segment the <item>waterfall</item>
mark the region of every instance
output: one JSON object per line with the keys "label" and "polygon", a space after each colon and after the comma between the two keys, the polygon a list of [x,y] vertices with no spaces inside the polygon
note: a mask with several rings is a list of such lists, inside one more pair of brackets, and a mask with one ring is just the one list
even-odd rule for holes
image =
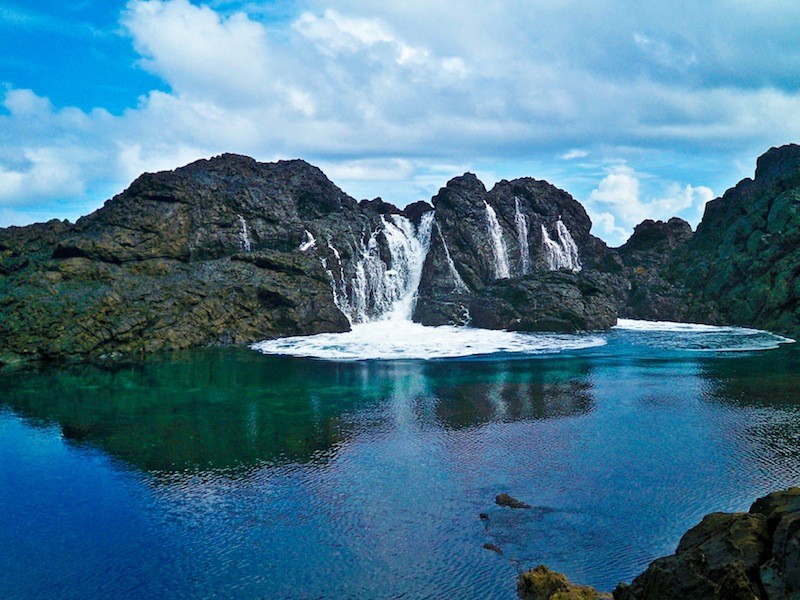
{"label": "waterfall", "polygon": [[486,201],[484,201],[487,219],[488,229],[492,243],[494,259],[495,275],[496,279],[510,278],[510,270],[507,253],[506,246],[502,236],[502,230],[494,210]]}
{"label": "waterfall", "polygon": [[515,222],[517,230],[518,242],[520,249],[519,274],[524,276],[530,272],[530,257],[528,241],[528,225],[527,218],[523,215],[521,211],[519,198],[515,196]]}
{"label": "waterfall", "polygon": [[545,258],[548,269],[554,271],[564,268],[576,271],[581,269],[578,249],[576,244],[569,231],[560,218],[556,224],[557,241],[550,238],[549,233],[543,223],[542,228],[542,233]]}
{"label": "waterfall", "polygon": [[251,252],[251,242],[249,237],[248,228],[246,222],[244,218],[241,214],[237,214],[238,219],[240,224],[240,231],[239,236],[240,240],[240,244],[242,248],[245,252]]}
{"label": "waterfall", "polygon": [[308,251],[316,245],[316,240],[312,234],[308,230],[304,230],[304,239],[298,248],[299,251],[304,252]]}
{"label": "waterfall", "polygon": [[468,293],[469,289],[457,270],[453,261],[447,245],[440,228],[438,222],[435,222],[436,231],[444,250],[449,269],[454,282],[454,292]]}
{"label": "waterfall", "polygon": [[[416,229],[408,218],[399,215],[381,216],[381,225],[369,235],[366,241],[356,242],[356,252],[351,264],[353,275],[348,285],[344,282],[346,272],[337,249],[329,242],[328,246],[338,262],[339,277],[322,262],[331,279],[334,301],[352,324],[384,319],[410,320],[415,304],[425,258],[428,252],[433,221],[433,212],[423,214],[419,225]],[[382,258],[379,238],[382,235],[389,253],[388,265]]]}

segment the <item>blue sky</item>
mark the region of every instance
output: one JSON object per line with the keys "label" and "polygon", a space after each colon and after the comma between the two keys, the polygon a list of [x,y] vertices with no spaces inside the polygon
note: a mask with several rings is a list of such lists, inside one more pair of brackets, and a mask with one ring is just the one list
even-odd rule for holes
{"label": "blue sky", "polygon": [[0,227],[54,218],[77,219],[126,187],[141,172],[172,168],[229,150],[265,160],[300,157],[320,166],[340,187],[357,198],[381,196],[400,205],[430,197],[451,177],[473,170],[489,185],[500,179],[527,176],[550,180],[583,202],[594,222],[594,234],[619,245],[641,219],[680,215],[696,225],[706,202],[754,171],[755,158],[771,146],[800,141],[800,3],[790,0],[680,2],[463,0],[372,2],[362,0],[232,1],[157,0],[48,2],[37,0],[0,0]]}

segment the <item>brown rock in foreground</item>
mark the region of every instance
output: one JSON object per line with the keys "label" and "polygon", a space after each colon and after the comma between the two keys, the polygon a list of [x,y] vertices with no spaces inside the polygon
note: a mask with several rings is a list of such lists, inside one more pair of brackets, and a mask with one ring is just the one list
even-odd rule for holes
{"label": "brown rock in foreground", "polygon": [[540,565],[520,575],[517,582],[517,590],[520,598],[524,600],[581,600],[612,599],[610,594],[600,593],[590,586],[582,586],[573,584],[562,574],[549,570],[545,565]]}
{"label": "brown rock in foreground", "polygon": [[[630,584],[622,583],[613,591],[615,600],[795,600],[800,598],[800,486],[776,492],[757,500],[747,513],[711,513],[685,534],[673,555],[657,559]],[[520,597],[524,599],[586,598],[605,597],[588,595],[584,587],[571,585],[565,577],[541,565],[519,576],[517,586]],[[571,595],[558,595],[563,592]]]}

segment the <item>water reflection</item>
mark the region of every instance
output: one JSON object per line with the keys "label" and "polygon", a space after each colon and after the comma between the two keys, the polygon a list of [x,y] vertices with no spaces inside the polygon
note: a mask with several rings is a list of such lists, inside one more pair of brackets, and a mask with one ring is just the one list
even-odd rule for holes
{"label": "water reflection", "polygon": [[588,412],[592,407],[590,364],[580,360],[440,363],[405,362],[336,363],[263,356],[248,351],[215,349],[194,351],[156,358],[138,364],[109,368],[87,365],[37,370],[31,369],[5,370],[0,381],[0,406],[8,407],[34,425],[58,425],[69,443],[94,445],[142,470],[161,473],[204,470],[249,471],[261,465],[327,460],[340,444],[360,432],[404,426],[466,428],[486,423],[551,418]]}

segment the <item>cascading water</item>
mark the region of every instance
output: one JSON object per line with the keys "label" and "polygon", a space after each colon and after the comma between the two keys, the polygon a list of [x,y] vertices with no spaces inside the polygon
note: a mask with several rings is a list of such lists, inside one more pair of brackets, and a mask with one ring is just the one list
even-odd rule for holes
{"label": "cascading water", "polygon": [[[335,303],[352,324],[384,319],[393,320],[410,320],[415,304],[425,258],[428,251],[433,221],[433,213],[429,212],[422,216],[419,226],[415,229],[410,220],[400,215],[392,215],[388,218],[381,216],[381,226],[371,233],[365,242],[356,242],[357,254],[353,259],[352,268],[353,274],[348,283],[345,269],[339,251],[329,242],[328,246],[337,261],[338,273],[330,269],[324,259],[321,259],[331,281]],[[389,263],[384,262],[379,241],[381,234],[389,252]]]}
{"label": "cascading water", "polygon": [[558,239],[557,242],[551,238],[545,226],[542,224],[542,233],[544,252],[547,269],[552,270],[569,269],[575,271],[579,271],[581,267],[578,248],[568,229],[560,219],[556,223],[556,231]]}
{"label": "cascading water", "polygon": [[304,240],[297,249],[302,252],[306,252],[312,248],[316,246],[316,240],[312,234],[308,230],[304,230]]}
{"label": "cascading water", "polygon": [[501,279],[510,277],[510,270],[505,242],[502,236],[502,230],[494,210],[488,203],[484,201],[486,213],[488,230],[492,244],[494,258],[495,278]]}
{"label": "cascading water", "polygon": [[460,293],[466,293],[469,291],[467,286],[463,279],[457,270],[454,263],[445,240],[438,223],[434,221],[438,237],[443,247],[451,276],[452,276],[454,284],[454,291]]}
{"label": "cascading water", "polygon": [[517,230],[518,242],[520,249],[519,274],[524,275],[529,274],[531,266],[528,239],[528,224],[526,216],[521,211],[519,197],[515,197],[515,223]]}
{"label": "cascading water", "polygon": [[238,219],[240,224],[240,231],[239,236],[240,240],[240,244],[242,248],[245,252],[251,252],[251,243],[248,230],[247,224],[244,218],[241,214],[237,214]]}

